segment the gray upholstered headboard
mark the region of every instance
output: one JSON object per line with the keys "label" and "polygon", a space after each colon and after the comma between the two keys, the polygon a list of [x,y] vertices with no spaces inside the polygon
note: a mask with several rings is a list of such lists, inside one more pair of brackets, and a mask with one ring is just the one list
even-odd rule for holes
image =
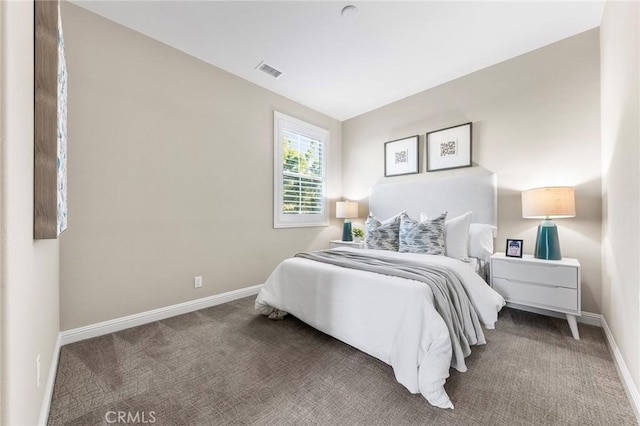
{"label": "gray upholstered headboard", "polygon": [[406,182],[377,184],[370,188],[369,211],[382,220],[404,211],[413,218],[418,219],[422,211],[434,218],[446,210],[449,217],[454,217],[469,211],[473,212],[472,223],[485,223],[497,226],[497,179],[494,173],[482,169],[478,171],[469,170],[468,174],[450,177],[436,178],[425,175],[416,180]]}

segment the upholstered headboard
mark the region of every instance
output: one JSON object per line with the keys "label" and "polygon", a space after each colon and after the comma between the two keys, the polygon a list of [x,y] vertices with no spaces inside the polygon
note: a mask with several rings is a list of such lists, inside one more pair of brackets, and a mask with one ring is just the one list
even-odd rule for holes
{"label": "upholstered headboard", "polygon": [[433,218],[446,211],[449,217],[454,217],[469,211],[473,212],[472,222],[489,224],[497,226],[497,179],[494,173],[481,169],[477,171],[469,170],[469,174],[439,178],[425,175],[416,180],[396,183],[383,183],[375,185],[370,189],[369,207],[371,212],[380,219],[385,219],[403,211],[414,218],[419,219],[420,213],[425,212]]}

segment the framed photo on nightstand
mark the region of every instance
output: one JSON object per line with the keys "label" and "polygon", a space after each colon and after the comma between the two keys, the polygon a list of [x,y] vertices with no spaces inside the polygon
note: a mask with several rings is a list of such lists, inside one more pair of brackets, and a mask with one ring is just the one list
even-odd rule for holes
{"label": "framed photo on nightstand", "polygon": [[505,255],[508,257],[513,257],[522,258],[523,252],[523,240],[511,239],[506,239],[506,246]]}

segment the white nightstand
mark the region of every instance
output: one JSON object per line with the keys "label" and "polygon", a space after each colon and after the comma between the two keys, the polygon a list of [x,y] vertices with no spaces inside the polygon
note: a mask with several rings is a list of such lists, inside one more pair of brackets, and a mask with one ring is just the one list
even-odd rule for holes
{"label": "white nightstand", "polygon": [[364,248],[364,242],[345,241],[339,240],[331,240],[330,243],[330,248],[342,247],[363,248]]}
{"label": "white nightstand", "polygon": [[504,297],[506,301],[513,304],[538,308],[565,314],[574,338],[579,340],[579,334],[576,321],[576,316],[581,316],[581,282],[580,273],[581,265],[576,259],[566,258],[559,260],[549,260],[537,259],[529,255],[519,258],[506,257],[504,253],[496,253],[491,258],[490,270],[491,276],[491,286]]}

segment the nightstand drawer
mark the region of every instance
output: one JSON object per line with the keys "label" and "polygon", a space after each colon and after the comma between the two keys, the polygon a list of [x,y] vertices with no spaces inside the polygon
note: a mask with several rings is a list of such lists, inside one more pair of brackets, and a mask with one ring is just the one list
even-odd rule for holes
{"label": "nightstand drawer", "polygon": [[578,284],[578,269],[572,267],[539,263],[522,263],[518,261],[513,261],[501,259],[492,261],[493,272],[492,273],[493,277],[506,278],[515,281],[522,281],[576,289]]}
{"label": "nightstand drawer", "polygon": [[529,305],[535,304],[541,307],[547,306],[557,308],[564,310],[578,311],[577,290],[561,287],[555,287],[530,283],[525,283],[503,278],[493,277],[493,288],[504,297],[507,301]]}
{"label": "nightstand drawer", "polygon": [[345,241],[337,240],[333,240],[331,241],[330,242],[330,248],[343,247],[360,248],[364,248],[364,242]]}

